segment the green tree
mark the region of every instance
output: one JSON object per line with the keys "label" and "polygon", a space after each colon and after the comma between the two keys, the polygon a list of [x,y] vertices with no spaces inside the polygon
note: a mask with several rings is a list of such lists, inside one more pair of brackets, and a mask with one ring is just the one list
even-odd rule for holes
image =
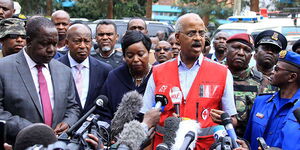
{"label": "green tree", "polygon": [[216,22],[216,19],[226,19],[230,16],[232,15],[232,8],[230,8],[226,7],[226,1],[217,2],[216,0],[180,0],[180,6],[179,6],[183,11],[183,13],[190,12],[196,13],[200,15],[203,19],[206,25],[209,23],[207,22]]}
{"label": "green tree", "polygon": [[22,8],[22,12],[21,13],[28,15],[44,15],[46,12],[46,2],[48,1],[42,0],[16,0],[15,1],[20,3],[18,4],[20,4]]}

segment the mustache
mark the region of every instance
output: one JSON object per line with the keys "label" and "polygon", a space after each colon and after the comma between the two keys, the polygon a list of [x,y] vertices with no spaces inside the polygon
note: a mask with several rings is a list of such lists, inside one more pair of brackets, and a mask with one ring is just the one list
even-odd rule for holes
{"label": "mustache", "polygon": [[194,47],[201,47],[202,46],[201,42],[196,41],[191,45]]}

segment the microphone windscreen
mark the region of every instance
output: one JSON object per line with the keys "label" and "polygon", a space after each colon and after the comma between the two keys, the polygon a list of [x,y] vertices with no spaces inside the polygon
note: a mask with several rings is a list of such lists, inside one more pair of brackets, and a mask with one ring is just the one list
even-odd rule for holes
{"label": "microphone windscreen", "polygon": [[141,123],[135,120],[133,120],[124,125],[124,129],[122,131],[119,135],[118,141],[117,144],[123,144],[129,147],[130,149],[135,150],[139,150],[142,143],[147,137],[147,133],[145,132],[143,127],[142,127]]}
{"label": "microphone windscreen", "polygon": [[175,143],[175,141],[176,133],[179,127],[180,121],[181,123],[181,118],[175,117],[168,117],[164,122],[164,131],[163,142],[167,144],[169,148],[170,146],[171,148],[171,145]]}
{"label": "microphone windscreen", "polygon": [[140,94],[136,91],[130,91],[124,95],[119,106],[118,107],[117,111],[115,113],[114,117],[111,122],[111,136],[114,140],[114,137],[118,135],[123,129],[124,124],[133,120],[136,118],[143,104],[142,99],[142,95]]}

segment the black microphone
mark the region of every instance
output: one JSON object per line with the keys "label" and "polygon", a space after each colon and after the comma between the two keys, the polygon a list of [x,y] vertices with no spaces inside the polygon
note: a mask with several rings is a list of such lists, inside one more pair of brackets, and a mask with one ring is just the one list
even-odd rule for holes
{"label": "black microphone", "polygon": [[131,91],[124,94],[124,95],[120,103],[116,112],[115,113],[114,117],[111,122],[111,135],[112,139],[120,133],[123,129],[124,124],[133,120],[136,119],[143,104],[142,97],[143,96],[136,91]]}
{"label": "black microphone", "polygon": [[222,125],[224,125],[227,132],[232,141],[233,148],[238,148],[239,146],[237,142],[236,143],[237,137],[235,131],[233,127],[231,118],[228,113],[224,112],[226,113],[221,114]]}
{"label": "black microphone", "polygon": [[66,133],[70,136],[75,129],[80,125],[81,125],[83,121],[85,121],[87,117],[91,115],[95,110],[97,108],[105,106],[108,102],[108,98],[104,95],[99,95],[96,99],[95,104],[97,105],[95,105],[82,117],[69,129],[68,129]]}
{"label": "black microphone", "polygon": [[119,140],[118,138],[117,144],[119,144],[118,150],[139,150],[141,145],[142,145],[143,141],[147,139],[147,134],[140,122],[137,121],[137,120],[133,120],[124,125],[124,129],[122,131],[119,135]]}
{"label": "black microphone", "polygon": [[300,107],[296,108],[293,112],[294,115],[298,122],[299,124],[300,122]]}
{"label": "black microphone", "polygon": [[155,97],[156,104],[155,105],[156,110],[157,108],[161,108],[162,106],[166,106],[168,104],[168,100],[166,96],[161,94],[156,94]]}
{"label": "black microphone", "polygon": [[189,146],[195,138],[195,133],[191,131],[189,131],[185,136],[182,146],[181,145],[180,150],[188,150]]}
{"label": "black microphone", "polygon": [[165,143],[161,143],[156,146],[156,150],[169,150],[168,145]]}

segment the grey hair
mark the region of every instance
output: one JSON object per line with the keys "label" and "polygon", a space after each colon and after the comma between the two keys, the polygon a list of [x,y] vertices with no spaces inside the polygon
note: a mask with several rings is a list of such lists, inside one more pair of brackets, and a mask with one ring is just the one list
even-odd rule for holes
{"label": "grey hair", "polygon": [[182,20],[183,16],[186,16],[184,15],[182,16],[180,16],[177,20],[175,24],[175,32],[178,33],[178,32],[182,31],[182,25],[181,18]]}

